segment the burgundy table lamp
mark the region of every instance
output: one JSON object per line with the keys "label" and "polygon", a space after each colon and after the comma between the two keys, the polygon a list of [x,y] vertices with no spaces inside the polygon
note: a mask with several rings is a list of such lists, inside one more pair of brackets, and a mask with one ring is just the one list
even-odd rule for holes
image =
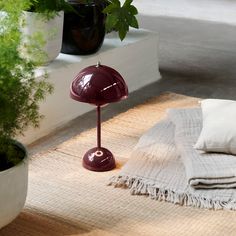
{"label": "burgundy table lamp", "polygon": [[77,101],[82,102],[88,103],[97,106],[97,146],[91,149],[86,152],[83,158],[83,166],[87,169],[94,171],[107,171],[112,169],[116,166],[114,157],[112,153],[107,149],[101,146],[101,107],[109,103],[116,102],[121,100],[127,98],[128,94],[128,89],[126,84],[123,78],[117,71],[110,67],[99,64],[87,67],[80,71],[71,84],[70,90],[70,94],[71,98]]}

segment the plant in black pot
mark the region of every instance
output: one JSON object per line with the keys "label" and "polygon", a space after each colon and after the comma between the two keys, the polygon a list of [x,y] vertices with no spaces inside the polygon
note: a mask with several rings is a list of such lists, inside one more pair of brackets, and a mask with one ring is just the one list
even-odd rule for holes
{"label": "plant in black pot", "polygon": [[123,4],[123,6],[119,0],[68,0],[68,2],[74,10],[66,13],[64,18],[63,37],[62,49],[61,52],[69,54],[74,54],[85,55],[94,53],[99,50],[103,42],[104,38],[106,32],[117,31],[121,40],[125,38],[130,26],[138,29],[138,22],[136,16],[138,13],[137,9],[132,4],[132,0],[126,0]]}
{"label": "plant in black pot", "polygon": [[46,94],[52,92],[52,86],[48,83],[44,77],[40,79],[35,77],[36,63],[22,58],[19,50],[19,46],[21,42],[21,33],[19,25],[19,19],[24,5],[24,1],[16,1],[11,0],[0,3],[0,8],[3,13],[0,16],[0,105],[0,192],[0,228],[11,222],[19,213],[24,205],[27,191],[28,169],[28,161],[27,152],[24,146],[18,142],[14,140],[15,135],[22,134],[28,125],[38,126],[41,116],[39,113],[39,102],[45,98]]}

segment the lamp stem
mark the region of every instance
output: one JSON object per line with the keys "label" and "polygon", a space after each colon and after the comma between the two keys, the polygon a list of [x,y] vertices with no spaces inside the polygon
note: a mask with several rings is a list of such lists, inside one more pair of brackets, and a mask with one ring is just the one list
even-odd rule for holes
{"label": "lamp stem", "polygon": [[97,106],[97,147],[100,148],[101,148],[101,114],[100,110],[101,110],[100,106]]}

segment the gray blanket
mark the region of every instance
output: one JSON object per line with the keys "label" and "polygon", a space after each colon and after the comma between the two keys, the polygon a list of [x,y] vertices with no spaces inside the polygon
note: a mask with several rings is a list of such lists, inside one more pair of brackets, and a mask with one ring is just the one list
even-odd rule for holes
{"label": "gray blanket", "polygon": [[197,140],[199,136],[201,130],[202,122],[202,116],[200,107],[193,109],[175,109],[169,110],[168,115],[170,119],[175,125],[175,143],[181,157],[181,159],[185,167],[187,179],[189,184],[195,188],[231,188],[236,187],[236,156],[227,154],[211,153],[205,153],[194,149],[193,147]]}
{"label": "gray blanket", "polygon": [[176,109],[168,111],[168,118],[158,123],[142,136],[133,151],[129,160],[121,170],[118,176],[114,176],[110,181],[110,184],[120,187],[126,187],[130,188],[132,194],[144,194],[158,200],[163,200],[184,205],[213,209],[236,209],[236,189],[232,188],[235,184],[236,157],[222,154],[202,154],[194,149],[193,146],[201,130],[201,113],[199,109]]}

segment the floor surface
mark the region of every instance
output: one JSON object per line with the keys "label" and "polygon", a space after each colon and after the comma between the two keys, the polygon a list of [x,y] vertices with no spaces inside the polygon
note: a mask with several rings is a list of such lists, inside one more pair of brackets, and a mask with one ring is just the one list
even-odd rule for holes
{"label": "floor surface", "polygon": [[[130,157],[131,153],[139,138],[142,134],[165,115],[167,109],[171,107],[189,107],[197,105],[197,100],[187,96],[182,96],[167,92],[163,96],[159,96],[144,104],[133,107],[127,112],[121,113],[103,124],[103,141],[105,146],[110,149],[116,158],[117,168],[111,171],[101,172],[89,171],[82,167],[81,160],[85,150],[90,149],[96,139],[96,129],[89,130],[63,143],[53,150],[37,154],[30,160],[28,197],[23,211],[16,220],[0,231],[0,236],[74,236],[78,235],[85,236],[183,236],[225,236],[236,236],[236,211],[221,210],[215,211],[194,207],[180,206],[169,202],[152,200],[149,197],[134,195],[127,189],[110,186],[106,186],[112,176],[118,176],[121,168],[125,165]],[[149,160],[154,165],[165,165],[162,158],[155,161],[155,155]],[[178,199],[171,194],[169,200],[175,201]],[[161,145],[159,155],[167,146]],[[192,202],[185,198],[187,203],[192,204]],[[172,164],[178,168],[174,160]],[[140,186],[138,181],[136,184]]]}

